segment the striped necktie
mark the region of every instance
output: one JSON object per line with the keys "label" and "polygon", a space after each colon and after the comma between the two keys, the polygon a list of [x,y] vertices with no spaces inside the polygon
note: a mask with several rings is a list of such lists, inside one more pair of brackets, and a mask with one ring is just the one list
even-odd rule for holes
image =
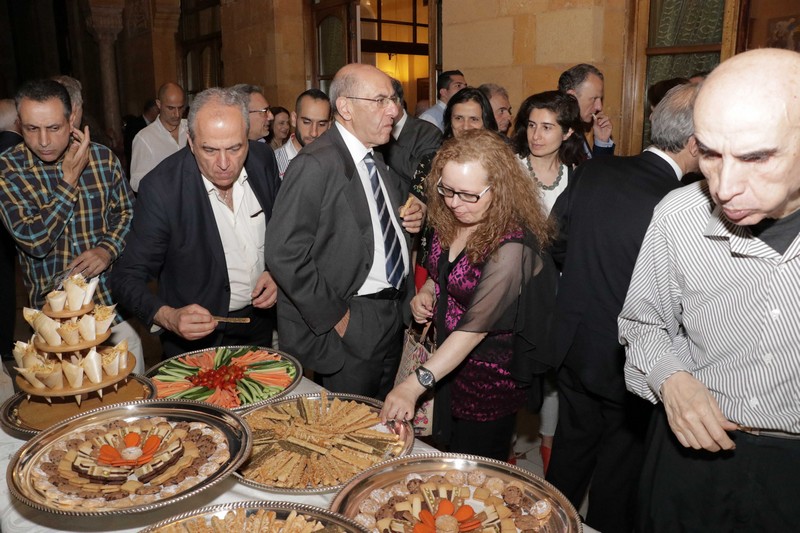
{"label": "striped necktie", "polygon": [[377,208],[384,245],[386,261],[385,267],[388,282],[395,288],[399,289],[404,273],[404,267],[400,242],[390,217],[389,209],[379,181],[378,172],[372,154],[368,152],[364,159],[367,168],[372,189]]}

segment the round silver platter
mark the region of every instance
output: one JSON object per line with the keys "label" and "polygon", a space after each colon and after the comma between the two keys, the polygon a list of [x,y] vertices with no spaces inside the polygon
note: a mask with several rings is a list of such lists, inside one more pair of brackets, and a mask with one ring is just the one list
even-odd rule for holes
{"label": "round silver platter", "polygon": [[[145,512],[184,500],[220,482],[232,473],[250,455],[252,444],[250,430],[238,414],[206,403],[186,400],[139,400],[99,408],[71,418],[40,433],[21,447],[10,461],[6,476],[7,484],[11,493],[24,503],[36,509],[61,515],[82,516],[104,516]],[[229,457],[215,472],[196,484],[163,499],[149,503],[119,508],[90,508],[86,506],[73,509],[65,509],[58,506],[34,488],[32,472],[37,466],[41,457],[57,442],[75,432],[97,424],[103,424],[118,420],[129,422],[152,417],[164,417],[170,422],[202,422],[220,431],[227,441]]]}
{"label": "round silver platter", "polygon": [[[331,486],[302,489],[297,489],[278,487],[261,483],[246,478],[237,470],[234,475],[238,480],[245,484],[261,490],[282,494],[322,494],[336,491],[343,487],[345,483]],[[400,438],[402,447],[397,457],[402,457],[408,454],[412,450],[414,442],[414,432],[410,422],[406,421],[380,426],[381,430],[397,434]],[[354,401],[365,404],[375,413],[380,413],[383,403],[372,398],[358,395],[341,393],[326,393],[330,402],[335,398],[344,401]],[[318,393],[306,393],[308,394],[295,395],[272,401],[260,406],[249,409],[241,413],[244,419],[251,413],[269,405],[273,406],[297,401],[302,398],[319,402],[322,396]]]}
{"label": "round silver platter", "polygon": [[468,473],[478,471],[485,473],[487,477],[497,477],[506,482],[515,481],[523,485],[525,494],[535,500],[548,499],[554,508],[541,531],[580,533],[583,529],[577,511],[566,498],[552,485],[528,471],[504,462],[477,456],[458,454],[433,453],[414,455],[388,460],[371,467],[352,479],[338,492],[331,504],[330,509],[352,519],[358,514],[361,502],[370,497],[370,493],[376,489],[382,489],[404,480],[407,475],[412,473],[426,475],[444,474],[449,471],[458,471]]}
{"label": "round silver platter", "polygon": [[[41,430],[30,426],[20,419],[18,413],[20,408],[28,399],[28,393],[20,392],[7,399],[0,407],[0,425],[10,432],[24,439],[28,439],[38,434]],[[136,374],[131,374],[127,377],[129,381],[135,381],[141,384],[145,395],[144,399],[153,399],[155,396],[155,388],[149,378]],[[71,416],[75,416],[91,410],[87,408],[83,412],[72,397],[65,399],[73,405],[74,403],[77,413]],[[47,407],[46,401],[41,399],[42,406]],[[107,402],[107,405],[112,405],[119,402]],[[84,400],[81,405],[86,405]],[[108,399],[107,393],[104,398]]]}
{"label": "round silver platter", "polygon": [[[273,396],[263,400],[231,409],[232,410],[238,412],[276,400],[287,396],[298,386],[303,376],[303,368],[301,363],[294,357],[286,353],[279,350],[267,347],[244,345],[235,345],[233,346],[218,346],[184,353],[165,360],[148,369],[144,374],[149,378],[154,378],[158,373],[161,367],[167,364],[173,360],[188,356],[200,354],[212,350],[216,351],[224,348],[234,350],[245,348],[253,348],[259,350],[263,350],[277,354],[294,365],[296,372],[293,380],[287,388]],[[172,398],[162,398],[160,399],[167,400]]]}
{"label": "round silver platter", "polygon": [[277,518],[283,520],[293,511],[319,521],[324,527],[323,532],[328,533],[367,533],[367,530],[354,522],[340,515],[324,509],[308,505],[288,502],[266,501],[246,501],[215,505],[193,510],[157,523],[141,531],[140,533],[155,533],[167,526],[177,526],[202,516],[208,525],[213,517],[223,518],[230,511],[238,509],[246,509],[248,516],[260,509],[276,512]]}

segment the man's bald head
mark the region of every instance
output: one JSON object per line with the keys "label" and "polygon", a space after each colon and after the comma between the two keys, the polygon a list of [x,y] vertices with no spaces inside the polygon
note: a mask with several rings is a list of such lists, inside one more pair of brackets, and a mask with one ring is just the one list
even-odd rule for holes
{"label": "man's bald head", "polygon": [[181,86],[172,82],[166,82],[159,88],[156,103],[159,109],[159,117],[166,129],[172,132],[179,126],[182,118],[185,107],[185,93]]}
{"label": "man's bald head", "polygon": [[703,83],[695,104],[695,133],[701,153],[700,168],[708,180],[710,193],[731,222],[742,225],[752,225],[766,218],[779,219],[800,208],[800,53],[777,49],[760,49],[743,53],[728,60],[715,69]]}

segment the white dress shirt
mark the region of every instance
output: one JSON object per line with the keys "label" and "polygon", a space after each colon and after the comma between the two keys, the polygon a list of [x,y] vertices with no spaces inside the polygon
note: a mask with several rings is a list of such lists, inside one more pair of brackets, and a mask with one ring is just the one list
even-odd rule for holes
{"label": "white dress shirt", "polygon": [[179,125],[178,143],[164,126],[159,117],[149,125],[141,130],[135,137],[132,144],[131,169],[130,184],[133,190],[137,191],[142,178],[166,158],[187,145],[188,125],[186,120],[182,119]]}
{"label": "white dress shirt", "polygon": [[[337,127],[355,163],[369,207],[374,245],[374,259],[369,273],[364,283],[357,293],[359,296],[378,292],[391,286],[387,279],[385,248],[378,213],[377,204],[374,198],[371,184],[366,164],[363,160],[367,153],[372,153],[372,150],[366,148],[356,137],[340,124],[336,122]],[[394,209],[392,205],[379,169],[378,173],[380,185],[386,201],[391,220],[401,246],[401,251],[404,264],[404,276],[409,272],[409,254],[407,245],[403,235],[403,228],[399,223]]]}
{"label": "white dress shirt", "polygon": [[229,311],[239,310],[251,304],[253,290],[259,277],[264,271],[265,266],[264,255],[264,247],[266,224],[264,212],[250,186],[244,167],[229,193],[233,195],[233,211],[227,207],[223,198],[211,182],[203,175],[203,181],[207,191],[224,251],[230,287],[230,296]]}

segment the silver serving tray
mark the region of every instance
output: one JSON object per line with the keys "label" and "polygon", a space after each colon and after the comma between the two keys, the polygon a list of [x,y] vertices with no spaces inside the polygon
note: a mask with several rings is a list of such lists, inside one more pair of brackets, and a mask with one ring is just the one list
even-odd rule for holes
{"label": "silver serving tray", "polygon": [[213,516],[223,518],[229,511],[239,509],[247,509],[249,514],[260,509],[276,512],[278,519],[285,519],[293,511],[319,521],[325,526],[323,533],[369,533],[366,529],[352,521],[340,515],[324,509],[303,504],[286,502],[266,501],[246,501],[215,505],[202,508],[184,513],[157,523],[141,531],[140,533],[155,533],[165,526],[177,525],[198,517],[204,517],[209,524]]}
{"label": "silver serving tray", "polygon": [[[145,512],[187,499],[223,480],[239,467],[251,453],[252,443],[250,431],[239,415],[203,402],[184,400],[139,400],[96,409],[71,418],[40,433],[21,447],[9,462],[6,478],[9,491],[22,502],[36,509],[61,515],[82,516],[105,516]],[[228,442],[229,458],[218,470],[196,485],[162,500],[125,508],[103,509],[63,509],[56,506],[34,488],[31,473],[44,453],[61,438],[90,425],[110,422],[117,419],[131,420],[162,416],[173,422],[203,422],[216,428],[224,434]]]}
{"label": "silver serving tray", "polygon": [[[0,407],[0,425],[10,432],[24,439],[28,439],[38,434],[41,430],[29,426],[19,419],[16,413],[20,405],[28,399],[28,393],[20,392],[7,399]],[[149,389],[149,393],[145,399],[153,399],[155,396],[155,388],[149,378],[136,374],[130,374],[126,379],[140,382],[146,393]],[[76,416],[83,413],[76,413]],[[107,405],[116,405],[111,403]],[[74,404],[74,399],[71,400]]]}
{"label": "silver serving tray", "polygon": [[[261,490],[282,494],[321,494],[333,492],[342,488],[346,483],[332,486],[303,489],[295,489],[268,485],[247,479],[237,470],[233,475],[242,483]],[[397,457],[402,457],[411,452],[414,442],[414,436],[413,427],[409,421],[395,422],[388,426],[390,431],[400,436],[402,444],[401,450]],[[382,408],[383,403],[373,398],[351,394],[327,392],[329,400],[336,398],[345,401],[356,401],[367,405],[375,412],[379,413]],[[321,393],[307,393],[270,401],[264,404],[247,410],[241,413],[243,418],[252,412],[269,405],[278,405],[297,401],[302,398],[320,401]]]}
{"label": "silver serving tray", "polygon": [[[384,488],[403,480],[410,473],[427,474],[435,474],[455,470],[465,472],[482,471],[488,476],[498,477],[507,482],[512,481],[520,482],[524,487],[525,494],[536,500],[548,498],[553,506],[553,510],[541,531],[573,533],[578,533],[584,531],[577,512],[565,496],[549,483],[528,471],[501,461],[477,456],[458,454],[433,453],[407,456],[385,461],[374,466],[353,478],[338,492],[330,506],[331,510],[352,519],[359,513],[359,506],[363,500],[368,499],[373,489]],[[481,508],[476,508],[475,512],[480,512]]]}
{"label": "silver serving tray", "polygon": [[[253,348],[264,350],[276,353],[294,365],[296,369],[295,377],[290,385],[281,392],[269,398],[250,404],[240,406],[231,410],[238,412],[276,400],[287,396],[298,386],[303,376],[303,368],[298,359],[282,351],[268,347],[255,346],[249,345],[235,345],[231,346],[219,346],[183,353],[163,361],[148,369],[144,374],[149,378],[154,378],[158,373],[161,367],[173,360],[190,355],[196,355],[211,350],[218,350],[222,348],[232,349]],[[160,398],[163,400],[170,400],[173,398]]]}

